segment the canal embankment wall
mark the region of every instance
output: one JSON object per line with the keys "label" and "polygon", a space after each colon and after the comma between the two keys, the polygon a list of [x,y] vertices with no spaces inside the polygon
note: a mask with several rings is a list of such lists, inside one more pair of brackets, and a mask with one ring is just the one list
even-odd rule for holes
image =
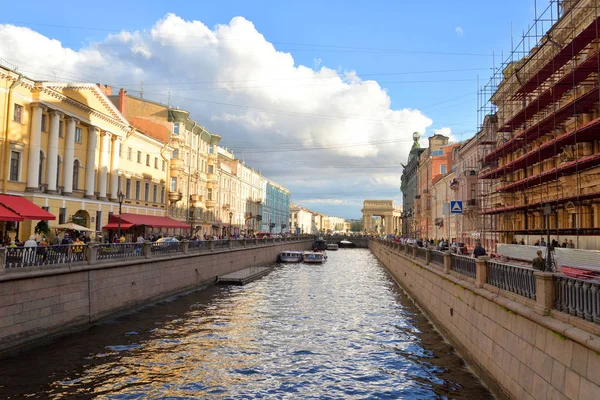
{"label": "canal embankment wall", "polygon": [[278,255],[282,250],[305,250],[311,248],[311,238],[291,241],[253,240],[239,248],[212,249],[196,253],[191,251],[187,254],[180,252],[157,256],[110,260],[66,265],[4,269],[0,271],[0,353],[22,348],[41,339],[57,336],[139,308],[168,297],[198,288],[206,284],[215,282],[217,276],[237,271],[252,266],[266,265],[277,261]]}
{"label": "canal embankment wall", "polygon": [[[450,254],[445,254],[445,263],[430,264],[431,253],[421,257],[417,253],[417,249],[393,243],[374,240],[368,244],[372,252],[399,284],[413,299],[447,340],[453,345],[469,365],[497,396],[518,399],[595,399],[600,392],[600,325],[549,308],[555,287],[545,273],[535,273],[536,298],[528,298],[490,285],[485,262],[480,261],[472,278],[453,271],[449,264]],[[425,249],[418,249],[420,253],[425,253]]]}

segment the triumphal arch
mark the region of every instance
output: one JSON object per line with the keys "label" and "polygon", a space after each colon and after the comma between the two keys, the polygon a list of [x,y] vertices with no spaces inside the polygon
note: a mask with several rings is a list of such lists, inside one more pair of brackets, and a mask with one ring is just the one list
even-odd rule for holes
{"label": "triumphal arch", "polygon": [[394,206],[393,200],[364,200],[362,211],[364,228],[367,232],[376,230],[373,224],[373,216],[380,216],[382,221],[382,226],[379,233],[394,234],[401,234],[402,220],[401,222],[402,206]]}

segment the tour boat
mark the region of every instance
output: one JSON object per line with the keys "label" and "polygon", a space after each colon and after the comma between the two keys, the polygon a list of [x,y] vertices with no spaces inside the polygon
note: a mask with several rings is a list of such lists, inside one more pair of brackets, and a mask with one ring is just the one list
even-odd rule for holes
{"label": "tour boat", "polygon": [[281,262],[301,262],[303,258],[302,255],[303,255],[303,251],[283,251],[279,253],[279,258]]}
{"label": "tour boat", "polygon": [[326,258],[326,257],[325,253],[321,252],[304,252],[303,255],[303,261],[306,263],[323,263]]}
{"label": "tour boat", "polygon": [[338,250],[339,247],[338,244],[332,243],[328,243],[327,246],[327,250],[331,250],[334,251]]}
{"label": "tour boat", "polygon": [[355,244],[347,240],[343,240],[339,242],[339,248],[355,248],[356,246]]}

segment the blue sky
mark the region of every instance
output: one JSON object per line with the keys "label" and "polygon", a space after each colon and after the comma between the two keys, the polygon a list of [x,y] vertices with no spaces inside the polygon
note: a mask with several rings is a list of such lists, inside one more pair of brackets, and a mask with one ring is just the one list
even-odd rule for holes
{"label": "blue sky", "polygon": [[[531,24],[534,14],[534,1],[508,0],[493,6],[487,1],[464,0],[459,2],[443,1],[376,1],[367,2],[317,1],[292,2],[272,1],[166,2],[160,1],[114,1],[94,2],[64,1],[60,3],[28,2],[27,13],[23,13],[23,3],[13,2],[4,4],[0,24],[26,26],[49,38],[59,40],[64,47],[77,51],[87,48],[90,44],[104,41],[109,34],[124,31],[149,30],[168,13],[173,13],[185,20],[198,20],[211,29],[220,24],[229,24],[233,17],[240,16],[253,23],[256,30],[280,52],[290,52],[296,66],[302,65],[317,70],[323,66],[340,71],[353,70],[364,80],[376,80],[391,99],[390,110],[404,109],[419,110],[431,120],[425,135],[431,135],[434,129],[449,128],[458,140],[468,139],[475,132],[477,77],[483,82],[490,77],[494,52],[496,63],[510,48],[511,23],[516,42],[521,31]],[[360,198],[400,198],[398,183],[394,187],[389,178],[381,178],[379,191],[375,174],[400,174],[389,163],[368,172],[374,185],[361,192],[348,186],[337,188],[335,183],[312,186],[297,178],[287,181],[285,168],[274,169],[268,165],[268,156],[262,155],[253,157],[248,155],[248,162],[262,170],[274,173],[274,179],[291,188],[295,201],[314,200],[304,205],[315,210],[346,217],[360,217]],[[227,131],[231,128],[231,146],[235,149],[240,137],[246,137],[242,126],[227,125],[222,120],[207,121],[206,126],[218,130],[223,137],[223,144],[228,145]],[[0,42],[0,57],[20,63],[26,61],[1,48],[8,48]],[[404,154],[409,143],[402,143],[397,151]],[[538,0],[538,8],[546,8],[547,2]],[[353,161],[340,159],[337,167]],[[199,108],[198,113],[216,112]],[[344,202],[326,201],[347,198]],[[185,104],[178,104],[185,108],[194,108]],[[306,174],[318,174],[318,169]],[[61,72],[52,72],[60,78]]]}

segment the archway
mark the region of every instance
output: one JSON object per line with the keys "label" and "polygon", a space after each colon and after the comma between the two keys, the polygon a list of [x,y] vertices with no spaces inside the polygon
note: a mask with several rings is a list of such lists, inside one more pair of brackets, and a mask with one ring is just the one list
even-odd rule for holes
{"label": "archway", "polygon": [[78,225],[88,228],[90,227],[90,216],[88,212],[84,210],[78,210],[71,218],[72,222]]}
{"label": "archway", "polygon": [[366,232],[374,231],[375,228],[372,222],[372,218],[376,216],[381,218],[381,223],[383,226],[383,232],[387,234],[395,234],[399,235],[402,234],[401,229],[401,220],[402,208],[399,206],[394,206],[393,200],[365,200],[363,204],[363,210],[362,208],[364,229]]}

